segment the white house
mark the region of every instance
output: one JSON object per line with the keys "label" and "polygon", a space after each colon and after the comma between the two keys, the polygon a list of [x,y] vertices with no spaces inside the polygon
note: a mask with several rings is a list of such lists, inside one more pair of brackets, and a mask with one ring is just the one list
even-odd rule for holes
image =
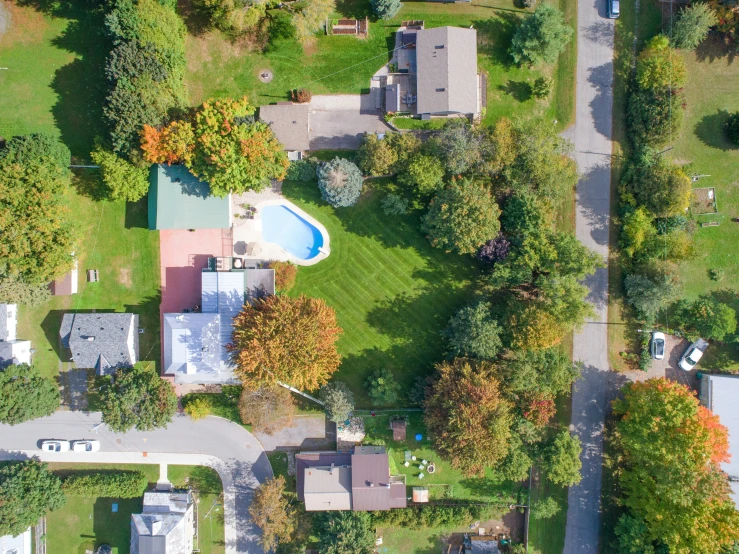
{"label": "white house", "polygon": [[18,310],[16,304],[0,304],[0,366],[12,364],[31,364],[31,342],[27,340],[17,340],[17,318]]}

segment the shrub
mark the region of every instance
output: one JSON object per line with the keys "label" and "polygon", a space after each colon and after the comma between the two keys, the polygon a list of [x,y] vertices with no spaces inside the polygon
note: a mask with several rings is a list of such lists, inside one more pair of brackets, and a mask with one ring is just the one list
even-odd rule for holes
{"label": "shrub", "polygon": [[0,423],[13,425],[53,414],[59,407],[61,399],[56,381],[48,377],[44,377],[36,368],[24,364],[18,365],[12,364],[0,369]]}
{"label": "shrub", "polygon": [[493,506],[476,504],[472,505],[460,503],[437,505],[431,504],[384,511],[375,511],[370,513],[374,525],[380,527],[400,527],[416,529],[443,527],[453,527],[468,523],[470,521],[487,519],[493,516],[495,508]]}
{"label": "shrub", "polygon": [[363,179],[359,168],[352,162],[343,158],[336,157],[332,161],[319,163],[317,171],[318,185],[323,199],[335,208],[352,206],[357,202],[361,194],[363,186]]}
{"label": "shrub", "polygon": [[652,363],[652,358],[650,350],[650,333],[640,333],[640,347],[639,364],[639,369],[645,372],[649,371],[651,367]]}
{"label": "shrub", "polygon": [[116,470],[114,471],[79,472],[65,477],[62,482],[62,489],[67,495],[97,497],[120,498],[140,498],[148,486],[147,476],[142,471],[128,470]]}
{"label": "shrub", "polygon": [[682,302],[677,311],[679,324],[686,330],[696,333],[704,338],[722,341],[726,336],[735,333],[737,326],[736,312],[729,306],[708,295],[702,295],[692,303]]}
{"label": "shrub", "polygon": [[299,89],[295,89],[291,90],[291,101],[299,103],[309,103],[312,98],[312,93],[309,89],[301,88]]}
{"label": "shrub", "polygon": [[719,281],[723,280],[725,274],[723,270],[724,269],[717,268],[713,268],[709,270],[708,274],[710,279],[714,281]]}
{"label": "shrub", "polygon": [[524,7],[525,8],[530,9],[535,7],[536,5],[536,0],[523,0],[522,3]]}
{"label": "shrub", "polygon": [[357,161],[360,168],[367,174],[375,176],[385,175],[391,172],[398,159],[398,153],[393,147],[387,135],[384,139],[379,139],[375,133],[365,134],[363,142],[357,153]]}
{"label": "shrub", "polygon": [[354,409],[354,396],[350,389],[343,383],[338,381],[329,383],[322,387],[319,393],[319,397],[324,403],[324,408],[326,413],[326,417],[331,421],[338,423],[347,420]]}
{"label": "shrub", "polygon": [[444,168],[442,162],[437,158],[432,156],[421,154],[417,154],[410,159],[405,169],[398,177],[398,181],[407,186],[413,189],[416,194],[423,196],[435,193],[441,188],[444,174]]}
{"label": "shrub", "polygon": [[287,389],[278,385],[266,385],[254,390],[244,388],[240,397],[239,406],[241,418],[244,424],[253,425],[253,431],[271,434],[292,425],[296,410],[296,405],[291,392]]}
{"label": "shrub", "polygon": [[379,18],[385,20],[392,19],[399,12],[403,5],[399,0],[369,0],[374,14]]}
{"label": "shrub", "polygon": [[687,78],[687,72],[684,60],[680,54],[670,47],[668,38],[662,34],[652,38],[639,55],[636,64],[636,79],[638,86],[642,89],[666,89],[675,90],[683,87]]}
{"label": "shrub", "polygon": [[381,205],[384,215],[402,215],[407,212],[408,204],[408,200],[394,193],[390,193],[385,196],[381,202]]}
{"label": "shrub", "polygon": [[511,55],[516,63],[534,65],[541,62],[548,63],[554,63],[561,52],[571,39],[573,34],[572,28],[565,23],[562,12],[549,4],[540,4],[534,13],[526,16],[523,22],[516,31],[512,40],[510,51]]}
{"label": "shrub", "polygon": [[100,167],[102,179],[109,191],[111,200],[123,200],[135,202],[146,196],[149,186],[148,169],[138,167],[111,151],[106,150],[99,146],[91,153],[92,161]]}
{"label": "shrub", "polygon": [[508,256],[510,252],[510,243],[501,231],[496,238],[490,240],[483,245],[478,252],[477,258],[484,263],[492,265],[498,262],[504,261]]}
{"label": "shrub", "polygon": [[396,402],[398,398],[398,393],[400,389],[400,385],[392,373],[388,368],[383,368],[375,371],[365,382],[365,386],[373,403],[379,405],[388,405]]}
{"label": "shrub", "polygon": [[451,357],[466,357],[493,360],[502,348],[502,342],[500,338],[501,329],[491,313],[492,304],[485,302],[481,302],[473,306],[467,306],[463,308],[452,317],[444,333],[449,342],[449,353]]}
{"label": "shrub", "polygon": [[540,499],[534,502],[531,507],[531,517],[535,519],[548,519],[554,516],[560,512],[561,508],[555,499],[551,497],[545,497],[547,498]]}
{"label": "shrub", "polygon": [[534,82],[532,89],[532,93],[535,98],[542,99],[547,98],[551,93],[553,82],[551,78],[543,77],[538,77]]}
{"label": "shrub", "polygon": [[184,410],[186,414],[196,421],[201,419],[211,414],[211,409],[210,404],[204,397],[196,397],[185,403]]}
{"label": "shrub", "polygon": [[640,147],[648,146],[655,147],[663,145],[679,132],[683,120],[684,102],[683,95],[679,92],[666,89],[647,89],[634,91],[629,97],[627,111],[627,122],[630,132],[630,137],[635,146]]}
{"label": "shrub", "polygon": [[726,121],[724,125],[724,132],[729,141],[735,145],[735,146],[739,147],[739,112],[735,112],[730,114]]}
{"label": "shrub", "polygon": [[290,261],[273,261],[269,263],[269,268],[275,270],[275,285],[277,292],[281,294],[289,292],[294,286],[297,277],[298,267]]}
{"label": "shrub", "polygon": [[627,275],[624,281],[628,302],[636,308],[638,316],[650,324],[656,320],[658,313],[679,297],[680,289],[680,283],[676,276],[667,272],[658,271],[656,275],[634,274]]}
{"label": "shrub", "polygon": [[313,181],[316,177],[316,163],[311,159],[304,159],[291,162],[286,174],[286,179],[306,182]]}

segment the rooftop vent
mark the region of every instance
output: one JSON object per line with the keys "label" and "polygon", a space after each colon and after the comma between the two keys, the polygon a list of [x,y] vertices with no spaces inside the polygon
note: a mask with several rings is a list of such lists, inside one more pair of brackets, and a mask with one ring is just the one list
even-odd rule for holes
{"label": "rooftop vent", "polygon": [[446,47],[443,45],[444,44],[435,46],[435,49],[440,50],[440,49],[444,49]]}
{"label": "rooftop vent", "polygon": [[91,342],[95,340],[95,337],[93,336],[89,336],[84,340],[88,340],[86,341]]}

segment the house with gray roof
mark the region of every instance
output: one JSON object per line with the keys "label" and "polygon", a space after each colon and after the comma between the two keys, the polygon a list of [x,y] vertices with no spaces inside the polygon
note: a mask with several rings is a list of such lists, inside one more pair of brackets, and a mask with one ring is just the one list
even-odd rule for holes
{"label": "house with gray roof", "polygon": [[[260,106],[259,111],[259,119],[268,124],[283,147],[289,153],[300,153],[309,150],[310,109],[309,111],[309,103],[278,102],[277,104]],[[300,159],[300,157],[289,155],[290,159]]]}
{"label": "house with gray roof", "polygon": [[139,342],[138,331],[139,315],[130,313],[68,313],[63,316],[60,332],[61,345],[68,351],[70,361],[74,361],[76,368],[95,369],[98,375],[112,374],[118,367],[131,367],[138,361],[139,351]]}
{"label": "house with gray roof", "polygon": [[31,342],[27,340],[17,340],[17,329],[18,307],[16,304],[0,304],[0,367],[12,364],[31,364]]}
{"label": "house with gray roof", "polygon": [[427,119],[433,116],[452,116],[479,117],[484,101],[484,80],[477,70],[477,35],[475,29],[449,26],[425,29],[422,21],[412,21],[396,33],[396,48],[393,65],[397,67],[396,72],[388,75],[385,90],[385,109],[389,112],[409,112]]}
{"label": "house with gray roof", "polygon": [[[233,319],[241,310],[245,302],[252,302],[259,298],[276,293],[274,269],[254,268],[233,269],[231,261],[218,258],[220,264],[213,263],[201,273],[201,313],[166,313],[162,316],[164,375],[172,378],[175,384],[222,384],[235,382],[230,354],[227,347],[232,341]],[[218,266],[225,270],[214,270]]]}
{"label": "house with gray roof", "polygon": [[157,491],[144,493],[142,514],[131,514],[131,533],[130,554],[192,554],[194,546],[194,516],[193,499],[190,492]]}
{"label": "house with gray roof", "polygon": [[403,476],[391,476],[388,455],[384,446],[356,446],[352,454],[335,452],[303,453],[296,455],[297,488],[298,499],[305,502],[306,511],[350,510],[361,511],[388,510],[395,508],[403,508],[407,506],[406,486]]}

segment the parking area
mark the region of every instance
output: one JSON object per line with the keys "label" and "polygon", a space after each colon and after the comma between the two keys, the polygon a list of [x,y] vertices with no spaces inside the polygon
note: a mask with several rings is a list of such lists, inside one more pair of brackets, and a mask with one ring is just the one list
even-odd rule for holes
{"label": "parking area", "polygon": [[314,96],[310,104],[310,121],[309,138],[310,150],[335,149],[356,149],[361,145],[362,137],[365,133],[384,132],[391,130],[382,119],[381,106],[380,89],[372,88],[370,94],[362,95],[330,95]]}
{"label": "parking area", "polygon": [[665,356],[663,360],[652,360],[652,367],[647,373],[639,372],[641,375],[636,380],[643,380],[651,378],[664,377],[670,380],[684,384],[691,387],[697,391],[698,387],[697,373],[701,371],[700,362],[697,367],[690,371],[686,371],[679,368],[678,363],[680,359],[691,343],[686,338],[680,338],[670,335],[666,335],[665,340]]}

